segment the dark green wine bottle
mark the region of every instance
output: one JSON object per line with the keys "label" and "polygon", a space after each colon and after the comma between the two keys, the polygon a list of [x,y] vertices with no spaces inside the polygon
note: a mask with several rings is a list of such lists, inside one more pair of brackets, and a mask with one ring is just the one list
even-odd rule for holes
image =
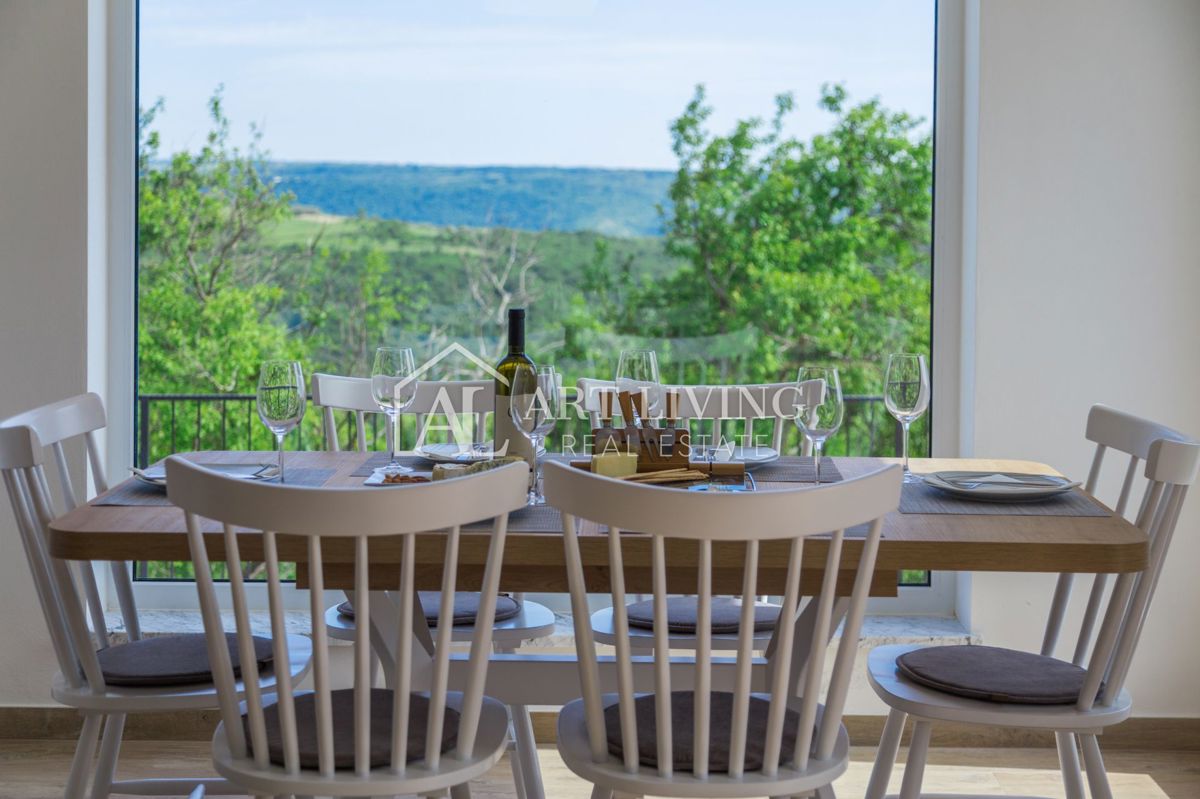
{"label": "dark green wine bottle", "polygon": [[511,417],[510,404],[512,389],[519,373],[526,372],[535,376],[536,370],[533,362],[525,353],[525,311],[522,307],[508,310],[508,354],[496,365],[494,420],[494,452],[497,457],[506,455],[522,457],[530,464],[531,471],[535,468],[534,452],[531,441],[516,429]]}

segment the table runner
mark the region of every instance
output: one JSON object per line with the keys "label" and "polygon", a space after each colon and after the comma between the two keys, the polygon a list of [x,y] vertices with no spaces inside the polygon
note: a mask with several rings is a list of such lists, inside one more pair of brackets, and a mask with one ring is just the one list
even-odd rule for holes
{"label": "table runner", "polygon": [[979,515],[1102,517],[1112,515],[1110,511],[1101,506],[1084,492],[1077,488],[1063,495],[1041,501],[1019,502],[992,502],[961,499],[921,483],[905,483],[902,488],[899,512],[907,514],[946,514]]}
{"label": "table runner", "polygon": [[[135,478],[129,478],[88,503],[94,506],[171,506],[165,489],[148,485]],[[334,469],[294,467],[287,467],[285,474],[287,485],[314,487],[323,486],[336,473]]]}

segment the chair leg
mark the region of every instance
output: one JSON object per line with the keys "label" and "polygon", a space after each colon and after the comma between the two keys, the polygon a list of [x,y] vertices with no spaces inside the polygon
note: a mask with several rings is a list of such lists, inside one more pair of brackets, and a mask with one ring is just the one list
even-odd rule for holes
{"label": "chair leg", "polygon": [[907,718],[907,713],[893,708],[887,718],[864,799],[884,799],[896,759],[903,731]]}
{"label": "chair leg", "polygon": [[511,706],[510,710],[514,729],[516,746],[515,756],[521,762],[519,767],[524,788],[524,799],[544,799],[545,795],[537,752],[537,747],[530,714],[526,706]]}
{"label": "chair leg", "polygon": [[591,794],[591,799],[613,799],[614,795],[613,791],[598,785],[594,785]]}
{"label": "chair leg", "polygon": [[124,714],[113,714],[108,716],[106,720],[91,792],[92,799],[107,799],[110,793],[120,749],[126,717]]}
{"label": "chair leg", "polygon": [[1113,799],[1113,795],[1109,784],[1105,767],[1096,735],[1081,735],[1080,740],[1084,763],[1086,770],[1089,787],[1092,799]]}
{"label": "chair leg", "polygon": [[85,714],[82,728],[70,769],[66,788],[64,794],[65,799],[82,799],[86,790],[102,722],[104,718],[103,714]]}
{"label": "chair leg", "polygon": [[451,787],[449,793],[451,799],[471,799],[471,792],[469,783],[464,783],[462,784]]}
{"label": "chair leg", "polygon": [[524,777],[521,766],[521,759],[518,755],[515,743],[515,729],[514,731],[513,742],[509,747],[510,765],[512,770],[516,799],[527,799]]}
{"label": "chair leg", "polygon": [[925,720],[917,720],[915,723],[901,786],[900,799],[919,799],[928,752],[933,723]]}
{"label": "chair leg", "polygon": [[1080,768],[1079,755],[1074,734],[1065,732],[1059,732],[1055,734],[1061,771],[1063,777],[1066,799],[1084,799],[1083,779]]}

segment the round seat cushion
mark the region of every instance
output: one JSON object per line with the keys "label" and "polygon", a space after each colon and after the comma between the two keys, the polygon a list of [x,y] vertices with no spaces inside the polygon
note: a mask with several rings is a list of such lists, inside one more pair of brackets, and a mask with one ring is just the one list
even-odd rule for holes
{"label": "round seat cushion", "polygon": [[[692,634],[697,632],[698,599],[693,596],[667,597],[668,630],[673,633]],[[739,631],[742,602],[734,597],[716,597],[712,599],[711,614],[711,630],[713,634],[735,634]],[[654,608],[652,599],[627,605],[628,624],[633,627],[652,630],[654,626]],[[780,613],[779,606],[757,603],[754,610],[754,631],[759,632],[772,630]]]}
{"label": "round seat cushion", "polygon": [[[675,691],[671,696],[672,757],[674,770],[691,771],[694,761],[694,691]],[[728,692],[710,692],[709,770],[713,773],[728,773],[733,710],[733,694]],[[767,696],[750,695],[744,768],[747,772],[762,769],[770,702]],[[653,768],[658,766],[655,694],[644,694],[634,700],[639,763]],[[624,750],[622,742],[619,705],[615,702],[603,710],[609,753],[622,759]],[[794,749],[799,721],[798,712],[789,709],[785,712],[782,751],[788,759]]]}
{"label": "round seat cushion", "polygon": [[[106,683],[116,686],[133,687],[155,687],[209,683],[213,681],[204,634],[182,634],[147,638],[106,648],[97,652],[97,658]],[[257,669],[261,670],[273,661],[272,642],[269,638],[254,636],[253,641]],[[241,663],[235,633],[226,633],[226,639],[235,676],[241,678]]]}
{"label": "round seat cushion", "polygon": [[[339,689],[331,692],[332,718],[334,749],[334,765],[336,769],[354,769],[354,689]],[[393,691],[386,689],[370,689],[370,767],[377,768],[390,765],[393,704]],[[294,703],[300,768],[315,769],[319,767],[315,693],[307,692],[294,696]],[[410,703],[406,759],[410,762],[424,758],[429,708],[429,697],[414,692],[410,697]],[[277,697],[263,707],[269,761],[275,765],[286,766]],[[444,753],[453,747],[458,733],[460,713],[452,708],[445,708],[440,752]],[[252,742],[248,716],[244,714],[242,718],[248,745]]]}
{"label": "round seat cushion", "polygon": [[1047,705],[1076,703],[1086,676],[1086,670],[1076,665],[1050,657],[998,647],[967,645],[948,645],[912,650],[896,659],[898,672],[914,682],[952,695],[998,703]]}
{"label": "round seat cushion", "polygon": [[[475,624],[479,611],[480,594],[471,592],[456,592],[454,596],[453,626]],[[442,592],[420,591],[418,595],[424,617],[431,627],[436,627],[439,619]],[[499,622],[513,618],[521,612],[522,606],[520,602],[512,597],[502,594],[497,597],[494,621]],[[348,618],[354,618],[354,609],[351,601],[345,601],[338,606],[338,613]]]}

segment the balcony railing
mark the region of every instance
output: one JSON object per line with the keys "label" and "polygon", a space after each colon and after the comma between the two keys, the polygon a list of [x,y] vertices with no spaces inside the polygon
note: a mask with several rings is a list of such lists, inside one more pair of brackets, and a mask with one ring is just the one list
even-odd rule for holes
{"label": "balcony railing", "polygon": [[[142,468],[175,452],[211,449],[222,450],[273,449],[273,437],[258,421],[254,394],[140,394],[137,403],[137,461]],[[902,447],[902,428],[885,410],[882,397],[869,395],[846,395],[845,400],[845,417],[841,431],[827,444],[827,454],[861,456],[900,456]],[[319,449],[325,446],[318,417],[311,413],[288,440],[288,449]],[[378,413],[368,416],[366,436],[369,447],[384,448],[384,421]],[[338,420],[338,437],[343,447],[352,447],[355,437],[353,415],[344,413]],[[799,432],[791,428],[785,436],[785,452],[799,446]],[[585,420],[572,420],[567,424],[581,441]]]}
{"label": "balcony railing", "polygon": [[[142,468],[175,452],[202,450],[243,450],[272,449],[275,445],[273,437],[258,420],[255,394],[141,394],[137,402],[137,461]],[[827,454],[861,456],[899,456],[902,449],[902,429],[888,413],[880,396],[846,395],[843,427],[827,445]],[[135,580],[193,580],[191,563],[139,562],[135,564]],[[319,414],[308,414],[287,443],[288,449],[320,449],[325,447]],[[382,450],[385,440],[383,421],[378,413],[368,416],[367,446]],[[343,448],[353,448],[356,434],[352,414],[344,414],[337,420],[338,437]],[[914,571],[901,574],[900,585],[929,585],[929,573]],[[784,451],[798,451],[800,433],[791,425],[785,438]],[[913,431],[913,455],[926,454],[928,438]],[[580,439],[586,431],[587,421],[579,418],[564,425]],[[255,579],[257,564],[246,564],[246,579]],[[401,439],[411,441],[415,433],[411,423]]]}

